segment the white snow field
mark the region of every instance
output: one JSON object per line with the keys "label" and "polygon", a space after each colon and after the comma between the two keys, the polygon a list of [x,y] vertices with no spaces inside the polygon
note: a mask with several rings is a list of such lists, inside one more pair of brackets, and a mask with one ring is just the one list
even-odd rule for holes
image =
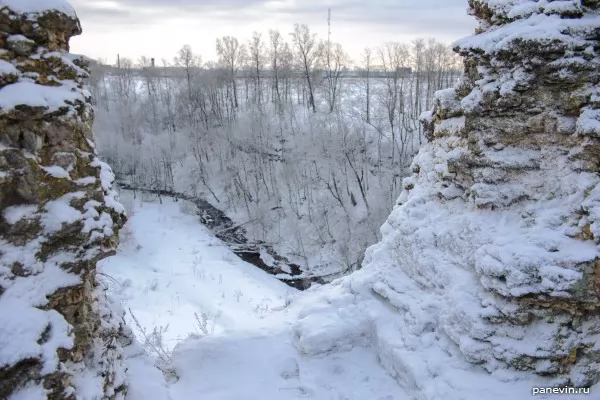
{"label": "white snow field", "polygon": [[[127,311],[127,320],[141,343],[145,340],[140,328],[156,340],[158,335],[164,351],[162,357],[137,344],[126,348],[129,385],[127,400],[277,400],[300,399],[333,400],[496,400],[531,398],[535,387],[551,387],[553,381],[522,373],[489,373],[464,359],[454,344],[442,333],[428,328],[429,319],[440,317],[431,299],[419,299],[414,289],[398,285],[386,287],[382,282],[412,282],[401,272],[387,241],[368,249],[364,269],[326,285],[299,292],[252,265],[242,261],[200,224],[189,203],[164,197],[161,205],[155,198],[133,199],[130,192],[123,192],[120,199],[129,212],[129,219],[121,234],[121,244],[117,254],[99,263],[99,272],[105,275],[110,293],[135,315],[140,327]],[[595,387],[590,394],[536,394],[535,399],[560,399],[593,398]],[[410,299],[411,309],[402,309],[399,295]],[[167,379],[155,364],[167,371]]]}
{"label": "white snow field", "polygon": [[[128,207],[129,219],[121,234],[121,243],[118,254],[99,263],[99,272],[105,275],[111,294],[122,303],[124,308],[131,311],[148,336],[157,328],[167,353],[172,350],[171,367],[179,379],[169,379],[168,384],[139,345],[129,347],[128,371],[130,383],[128,400],[280,400],[306,398],[324,400],[403,400],[409,398],[391,376],[380,366],[376,353],[368,349],[369,340],[362,333],[362,320],[353,317],[351,308],[347,308],[336,318],[318,311],[304,316],[300,307],[285,306],[302,294],[259,269],[241,260],[199,223],[196,217],[189,212],[190,203],[165,198],[162,205],[155,199],[142,203],[139,195],[135,202],[130,192],[124,192],[120,199]],[[299,320],[313,327],[310,338],[302,337],[296,330]],[[141,342],[145,339],[127,310],[127,320]],[[195,315],[207,321],[205,334],[196,319]],[[345,305],[352,301],[345,295],[337,300]],[[330,341],[336,339],[336,351],[331,351]],[[331,303],[325,302],[322,307],[331,307]]]}

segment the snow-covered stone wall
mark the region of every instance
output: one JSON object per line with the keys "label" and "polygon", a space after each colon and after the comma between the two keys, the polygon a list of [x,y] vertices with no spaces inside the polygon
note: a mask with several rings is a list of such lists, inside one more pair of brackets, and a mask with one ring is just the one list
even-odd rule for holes
{"label": "snow-covered stone wall", "polygon": [[[324,298],[308,306],[296,328],[297,347],[308,353],[331,351],[340,343],[360,344],[365,337],[370,338],[384,367],[418,399],[481,399],[526,398],[534,386],[591,386],[600,380],[600,1],[469,0],[470,11],[481,23],[475,35],[456,42],[456,49],[464,58],[465,74],[455,88],[437,92],[434,110],[421,116],[430,141],[419,153],[412,166],[414,174],[403,181],[403,192],[382,230],[383,241],[367,250],[362,270],[336,283],[339,293],[316,291],[315,296]],[[330,321],[345,321],[348,308],[353,316],[348,334],[322,328],[316,331],[311,322],[317,314]],[[344,296],[351,298],[352,306],[339,306]]]}
{"label": "snow-covered stone wall", "polygon": [[[600,188],[599,184],[600,92],[600,19],[598,2],[571,1],[471,0],[470,11],[480,22],[479,33],[456,43],[456,50],[465,57],[465,75],[455,89],[440,92],[433,114],[424,116],[429,135],[434,140],[414,163],[415,175],[407,181],[401,200],[406,216],[418,201],[437,199],[435,209],[443,213],[463,215],[461,223],[451,225],[457,236],[450,235],[436,247],[447,256],[457,257],[445,274],[451,274],[455,268],[474,277],[470,301],[456,307],[445,317],[444,330],[457,344],[466,358],[491,370],[507,367],[543,375],[563,376],[573,384],[588,385],[600,380],[600,347],[596,344],[600,330],[600,265],[598,247],[600,240]],[[461,255],[455,252],[460,243],[469,244]],[[434,273],[439,267],[432,266],[426,269]]]}
{"label": "snow-covered stone wall", "polygon": [[[454,341],[466,359],[491,371],[507,368],[562,378],[566,384],[589,385],[600,380],[600,262],[598,248],[600,241],[600,110],[600,19],[598,1],[577,1],[470,0],[470,11],[481,22],[477,34],[457,42],[455,50],[465,57],[465,75],[455,88],[439,92],[434,110],[422,116],[431,142],[419,155],[413,165],[414,175],[404,182],[404,192],[385,230],[396,239],[395,249],[404,271],[422,290],[449,300],[437,325]],[[425,213],[427,224],[413,217]]]}
{"label": "snow-covered stone wall", "polygon": [[63,0],[0,0],[0,398],[55,399],[122,398],[126,387],[121,362],[121,345],[131,338],[119,314],[114,312],[96,279],[96,262],[112,253],[118,241],[117,231],[124,221],[123,209],[111,188],[112,173],[109,167],[97,159],[91,129],[93,118],[90,93],[82,85],[88,71],[84,59],[68,53],[69,38],[82,32],[74,10]]}

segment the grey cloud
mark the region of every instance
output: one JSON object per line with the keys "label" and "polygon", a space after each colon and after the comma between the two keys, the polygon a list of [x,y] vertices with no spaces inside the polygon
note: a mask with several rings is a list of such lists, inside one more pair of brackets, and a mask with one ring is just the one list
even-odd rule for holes
{"label": "grey cloud", "polygon": [[433,36],[443,35],[452,36],[460,35],[470,31],[476,26],[475,20],[466,14],[466,6],[462,0],[411,1],[381,2],[386,4],[379,8],[366,10],[355,7],[339,14],[340,19],[348,22],[385,25],[389,28],[393,28],[402,33],[427,34]]}
{"label": "grey cloud", "polygon": [[113,1],[118,7],[107,7],[102,0],[70,0],[81,20],[85,23],[112,25],[143,25],[170,18],[181,17],[211,13],[217,13],[235,9],[239,12],[252,9],[262,4],[265,0],[204,0],[200,1],[194,0],[119,0]]}
{"label": "grey cloud", "polygon": [[107,8],[101,8],[86,6],[79,6],[76,10],[79,17],[92,17],[99,20],[106,22],[110,22],[115,19],[127,19],[132,17],[133,13],[128,10],[115,9]]}
{"label": "grey cloud", "polygon": [[213,7],[217,6],[222,7],[228,7],[237,6],[235,7],[245,6],[249,7],[266,2],[266,0],[118,0],[119,3],[124,5],[158,7],[162,8],[173,7],[200,8],[205,7]]}
{"label": "grey cloud", "polygon": [[[232,9],[251,8],[264,4],[267,0],[116,0],[115,3],[119,5],[119,8],[133,10],[139,12],[157,10],[161,10],[176,13],[187,11],[198,11],[214,9]],[[89,0],[85,2],[93,7],[100,7],[103,2],[96,0]],[[78,1],[83,2],[83,0]]]}
{"label": "grey cloud", "polygon": [[466,0],[378,0],[367,2],[356,0],[345,0],[331,1],[326,3],[309,0],[301,3],[301,5],[289,7],[283,7],[281,11],[287,10],[293,19],[294,14],[315,15],[326,15],[327,9],[331,7],[334,20],[371,24],[395,25],[401,28],[404,23],[412,27],[419,27],[424,30],[442,30],[447,28],[452,31],[462,27],[466,24],[470,26],[476,25],[473,19],[466,14],[467,4]]}
{"label": "grey cloud", "polygon": [[[141,10],[133,8],[120,8],[104,7],[93,1],[87,1],[84,5],[81,0],[80,3],[73,1],[71,2],[75,9],[78,16],[84,25],[93,24],[99,24],[104,25],[105,29],[110,30],[110,26],[121,25],[146,25],[165,18],[165,15],[155,10]],[[177,16],[178,13],[169,13],[169,17]]]}
{"label": "grey cloud", "polygon": [[98,0],[75,0],[74,5],[84,22],[112,24],[149,24],[158,19],[173,17],[193,17],[193,15],[212,15],[225,23],[229,20],[233,23],[259,12],[266,19],[272,17],[291,22],[308,23],[315,21],[324,22],[328,7],[332,9],[334,22],[339,21],[372,26],[387,30],[394,28],[399,33],[410,33],[419,35],[446,36],[454,37],[470,31],[475,25],[474,19],[466,14],[467,0],[289,0],[276,2],[265,0],[116,0],[119,8],[103,8]]}

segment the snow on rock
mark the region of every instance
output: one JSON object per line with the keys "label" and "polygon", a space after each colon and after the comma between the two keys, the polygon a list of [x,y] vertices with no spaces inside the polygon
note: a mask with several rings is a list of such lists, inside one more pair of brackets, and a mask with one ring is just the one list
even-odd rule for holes
{"label": "snow on rock", "polygon": [[577,133],[581,135],[588,135],[596,137],[600,137],[600,109],[585,108],[579,117],[576,124]]}
{"label": "snow on rock", "polygon": [[535,14],[579,15],[583,12],[581,0],[475,0],[472,2],[475,13],[479,11],[480,15],[486,15],[481,12],[484,7],[489,10],[487,20],[495,22],[500,24],[509,20],[524,19],[529,18]]}
{"label": "snow on rock", "polygon": [[70,179],[70,176],[68,172],[63,168],[59,166],[53,165],[54,166],[42,167],[44,171],[50,175],[55,178],[65,178]]}
{"label": "snow on rock", "polygon": [[[85,64],[81,59],[66,56],[69,37],[82,32],[72,8],[62,1],[2,0],[0,4],[0,32],[5,40],[0,40],[4,60],[0,65],[0,187],[0,377],[0,398],[17,399],[74,398],[85,400],[122,398],[126,384],[122,361],[122,347],[132,340],[122,318],[123,311],[112,306],[96,280],[95,263],[115,251],[118,230],[124,220],[111,187],[106,181],[104,167],[76,168],[93,162],[95,158],[91,128],[93,115],[89,94],[83,84]],[[78,183],[85,179],[86,187]]]}
{"label": "snow on rock", "polygon": [[14,206],[8,207],[4,209],[3,216],[5,220],[8,224],[15,224],[20,220],[24,218],[32,218],[37,210],[37,206],[29,205],[23,205],[19,206]]}
{"label": "snow on rock", "polygon": [[0,74],[5,75],[18,75],[19,71],[10,63],[4,60],[0,60]]}
{"label": "snow on rock", "polygon": [[47,400],[47,396],[49,393],[49,391],[45,389],[42,385],[38,384],[31,384],[19,389],[14,393],[10,396],[8,400]]}
{"label": "snow on rock", "polygon": [[78,101],[81,102],[85,101],[80,92],[72,91],[69,84],[57,87],[50,87],[26,81],[21,81],[14,84],[3,87],[0,91],[0,111],[10,110],[17,106],[44,107],[49,112],[57,111],[60,107],[65,107]]}
{"label": "snow on rock", "polygon": [[346,351],[358,346],[369,346],[371,337],[371,326],[367,318],[359,312],[352,304],[353,297],[339,286],[333,285],[327,291],[312,299],[308,305],[303,303],[296,322],[293,327],[294,344],[302,353],[312,356],[322,355],[337,351]]}
{"label": "snow on rock", "polygon": [[[303,309],[293,339],[301,351],[311,342],[316,353],[330,354],[341,343],[365,345],[349,338],[360,333],[373,345],[382,364],[414,398],[431,400],[446,399],[485,399],[526,398],[533,387],[592,386],[600,380],[600,288],[600,194],[597,123],[600,104],[597,88],[600,78],[597,32],[600,28],[599,3],[574,1],[472,0],[470,12],[480,20],[479,33],[456,43],[456,50],[465,57],[465,74],[454,88],[436,93],[434,110],[421,116],[429,140],[412,163],[413,176],[405,179],[396,207],[381,229],[382,241],[368,249],[361,270],[331,286],[312,291],[291,305]],[[331,300],[329,296],[346,299],[346,306]]]}
{"label": "snow on rock", "polygon": [[[16,301],[13,310],[18,313],[19,318],[14,318],[10,315],[0,315],[0,359],[1,367],[6,367],[30,358],[43,358],[45,362],[42,373],[50,373],[58,367],[58,358],[55,351],[56,347],[68,349],[72,348],[73,344],[72,338],[69,334],[69,327],[64,319],[56,311],[44,312],[38,309],[29,307],[20,307]],[[51,340],[42,344],[38,344],[38,339],[49,326],[53,326],[50,335],[61,342],[55,343]]]}
{"label": "snow on rock", "polygon": [[61,230],[64,224],[71,224],[80,220],[82,216],[81,212],[70,205],[71,200],[84,198],[85,194],[81,192],[74,193],[65,195],[55,200],[48,201],[44,207],[46,212],[42,216],[41,221],[45,233],[52,233]]}
{"label": "snow on rock", "polygon": [[125,208],[117,201],[118,193],[112,188],[115,177],[109,165],[100,161],[96,158],[90,165],[93,167],[100,167],[100,180],[102,187],[106,194],[104,196],[104,202],[106,206],[110,208],[115,212],[121,214],[125,213]]}

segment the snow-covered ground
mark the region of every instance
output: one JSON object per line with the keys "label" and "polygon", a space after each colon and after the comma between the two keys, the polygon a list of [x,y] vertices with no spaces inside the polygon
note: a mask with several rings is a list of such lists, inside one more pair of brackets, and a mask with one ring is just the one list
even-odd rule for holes
{"label": "snow-covered ground", "polygon": [[[119,283],[112,288],[123,303],[133,314],[143,327],[149,328],[160,327],[166,329],[164,339],[170,350],[179,341],[200,330],[195,319],[195,313],[201,318],[205,313],[210,334],[219,334],[253,328],[263,315],[272,308],[283,306],[286,300],[296,290],[275,279],[265,272],[242,261],[200,224],[197,217],[185,212],[185,208],[192,209],[188,202],[174,202],[169,198],[163,199],[163,206],[156,202],[142,203],[139,195],[136,201],[126,197],[124,202],[133,205],[134,209],[129,212],[130,219],[121,233],[121,244],[118,254],[101,262],[100,271],[115,279]],[[135,325],[128,314],[128,322],[136,329]]]}
{"label": "snow-covered ground", "polygon": [[[442,334],[425,330],[419,336],[414,334],[422,325],[411,313],[395,308],[391,291],[385,292],[391,303],[371,290],[373,281],[385,277],[402,281],[391,259],[379,266],[371,266],[330,284],[299,292],[237,257],[197,221],[188,202],[163,199],[162,206],[156,199],[136,200],[127,192],[120,196],[131,217],[122,232],[122,241],[118,254],[103,261],[99,267],[111,292],[138,319],[139,327],[128,312],[127,318],[141,343],[145,340],[140,328],[150,337],[156,327],[168,356],[169,365],[161,364],[177,378],[166,378],[153,364],[160,358],[148,358],[139,344],[126,348],[129,385],[128,400],[283,400],[305,398],[320,400],[461,400],[519,398],[530,397],[535,386],[550,386],[549,381],[531,376],[490,375],[478,366],[466,362]],[[575,395],[539,395],[535,398],[573,399]],[[424,303],[419,310],[425,320],[432,311]],[[445,343],[443,351],[433,352],[433,343]],[[377,245],[370,252],[377,252]]]}
{"label": "snow-covered ground", "polygon": [[[409,398],[380,365],[375,352],[356,344],[369,344],[363,337],[352,337],[353,316],[349,315],[343,324],[325,314],[303,315],[301,309],[285,305],[301,294],[250,264],[243,262],[204,228],[190,212],[189,203],[164,198],[162,206],[155,200],[141,203],[140,196],[134,201],[130,193],[122,193],[122,201],[128,206],[130,219],[122,232],[122,241],[118,254],[103,261],[98,269],[106,276],[110,291],[135,317],[141,326],[137,326],[128,310],[127,319],[140,340],[144,339],[139,327],[149,336],[157,327],[167,351],[173,350],[171,366],[179,378],[166,383],[161,373],[154,369],[148,359],[142,356],[132,357],[128,360],[130,383],[128,400],[185,400],[192,399],[215,400],[244,400],[248,399],[281,400],[303,398],[330,400],[401,400]],[[336,352],[320,352],[319,346],[332,333],[338,336],[334,325],[343,330],[348,328],[348,340],[341,340]],[[311,326],[311,338],[307,341],[294,335],[298,319]],[[205,333],[194,315],[207,322]],[[134,354],[140,347],[128,350]]]}

